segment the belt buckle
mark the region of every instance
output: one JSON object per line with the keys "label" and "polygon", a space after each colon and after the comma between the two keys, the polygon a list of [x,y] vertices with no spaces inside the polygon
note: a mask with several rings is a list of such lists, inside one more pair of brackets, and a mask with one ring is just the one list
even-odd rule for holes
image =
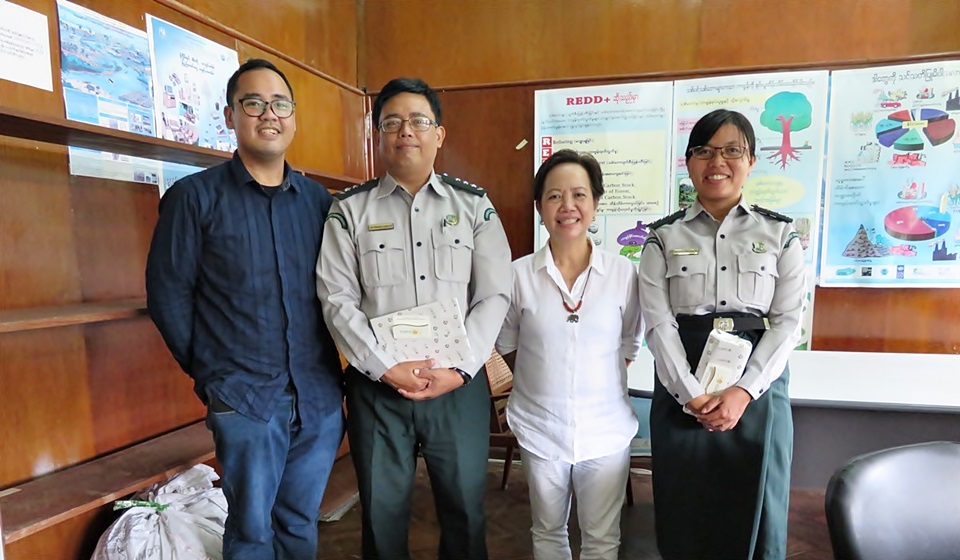
{"label": "belt buckle", "polygon": [[725,332],[730,332],[734,330],[734,318],[715,318],[713,322],[713,328]]}

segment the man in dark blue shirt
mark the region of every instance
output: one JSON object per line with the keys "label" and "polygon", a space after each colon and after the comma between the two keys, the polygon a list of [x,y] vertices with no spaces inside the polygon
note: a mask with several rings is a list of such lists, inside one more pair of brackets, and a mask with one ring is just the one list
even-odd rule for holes
{"label": "man in dark blue shirt", "polygon": [[231,161],[179,180],[164,194],[148,258],[146,275],[148,311],[176,360],[195,382],[195,391],[208,408],[207,423],[214,435],[217,458],[223,470],[222,485],[229,507],[224,536],[224,560],[304,560],[316,558],[319,505],[343,433],[341,371],[337,350],[323,321],[315,289],[315,269],[324,223],[333,198],[323,186],[291,170],[284,157],[296,129],[292,88],[284,75],[267,60],[251,59],[234,72],[227,85],[226,125],[236,132],[238,147]]}

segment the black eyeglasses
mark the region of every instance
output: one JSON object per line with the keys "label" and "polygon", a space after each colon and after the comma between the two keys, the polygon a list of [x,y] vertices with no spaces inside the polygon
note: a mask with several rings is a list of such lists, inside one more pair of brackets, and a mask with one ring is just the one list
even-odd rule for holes
{"label": "black eyeglasses", "polygon": [[268,102],[258,98],[243,98],[237,101],[246,115],[257,118],[263,115],[269,106],[277,118],[285,118],[289,117],[293,114],[295,107],[295,102],[284,99],[275,99]]}
{"label": "black eyeglasses", "polygon": [[712,160],[718,151],[724,159],[737,159],[742,158],[745,154],[745,147],[738,145],[730,145],[719,147],[715,147],[707,145],[693,147],[688,152],[688,156],[702,160]]}
{"label": "black eyeglasses", "polygon": [[400,131],[404,122],[408,123],[411,129],[418,132],[423,132],[428,130],[433,126],[439,126],[439,124],[428,117],[422,116],[415,116],[408,119],[403,119],[395,117],[387,118],[380,122],[378,127],[382,132],[395,133]]}

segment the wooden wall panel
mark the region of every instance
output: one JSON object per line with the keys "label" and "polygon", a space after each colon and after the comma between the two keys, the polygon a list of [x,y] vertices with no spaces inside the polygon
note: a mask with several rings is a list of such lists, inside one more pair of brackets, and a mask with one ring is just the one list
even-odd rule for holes
{"label": "wooden wall panel", "polygon": [[369,169],[370,163],[366,147],[368,135],[365,117],[369,103],[368,97],[341,89],[341,114],[343,137],[343,145],[347,147],[344,151],[344,174],[352,177],[365,178],[370,175]]}
{"label": "wooden wall panel", "polygon": [[5,551],[7,560],[87,560],[92,556],[99,538],[112,522],[119,517],[120,512],[113,512],[106,506],[82,514],[57,524],[45,530],[7,545]]}
{"label": "wooden wall panel", "polygon": [[74,249],[73,219],[64,148],[0,137],[0,253],[0,310],[78,302],[81,295],[79,274]]}
{"label": "wooden wall panel", "polygon": [[[915,7],[922,12],[925,8],[917,2],[897,0],[783,0],[776,2],[761,0],[715,0],[703,3],[699,59],[702,67],[715,68],[748,65],[769,65],[823,61],[890,57],[915,52],[938,52],[937,45],[919,44],[917,50],[911,50],[910,16]],[[937,3],[924,0],[920,1],[926,5]],[[732,30],[750,30],[744,34]]]}
{"label": "wooden wall panel", "polygon": [[[460,2],[367,0],[362,17],[362,81],[372,92],[397,75],[420,75],[435,87],[443,87],[553,79],[565,79],[812,62],[835,62],[960,50],[960,4],[954,0],[740,0],[595,0],[587,3],[570,0],[491,0],[484,2]],[[410,30],[433,25],[438,32],[418,34],[416,41],[409,40]]]}
{"label": "wooden wall panel", "polygon": [[357,10],[355,0],[273,0],[268,3],[250,3],[246,5],[220,0],[180,0],[183,4],[221,23],[268,45],[287,55],[350,85],[357,86]]}
{"label": "wooden wall panel", "polygon": [[193,392],[193,382],[176,364],[149,318],[142,318],[87,325],[85,329],[89,391],[95,398],[91,404],[96,454],[103,454],[204,418],[205,410]]}
{"label": "wooden wall panel", "polygon": [[960,42],[960,3],[955,0],[912,0],[913,9],[910,14],[910,23],[908,27],[910,40],[908,47],[910,52],[947,52],[956,51]]}
{"label": "wooden wall panel", "polygon": [[588,2],[569,0],[489,0],[482,2],[440,2],[433,0],[407,0],[403,2],[366,0],[363,16],[363,83],[371,91],[379,90],[389,79],[400,75],[420,77],[435,86],[448,86],[690,69],[696,68],[701,0],[595,0]]}
{"label": "wooden wall panel", "polygon": [[77,248],[77,260],[82,282],[83,301],[99,301],[145,297],[145,275],[146,257],[157,218],[159,199],[157,187],[153,185],[100,180],[87,177],[71,177],[71,187]]}
{"label": "wooden wall panel", "polygon": [[[533,90],[533,86],[517,86],[480,90],[442,92],[441,97],[446,138],[439,152],[436,169],[467,180],[486,189],[505,227],[515,258],[529,253],[533,246]],[[515,148],[523,140],[528,140],[527,145],[519,150]]]}
{"label": "wooden wall panel", "polygon": [[817,350],[960,354],[960,289],[892,289],[817,288],[814,301],[813,348]]}
{"label": "wooden wall panel", "polygon": [[92,457],[94,453],[90,417],[90,394],[87,383],[82,327],[64,327],[55,329],[0,334],[0,463],[0,488],[60,469]]}

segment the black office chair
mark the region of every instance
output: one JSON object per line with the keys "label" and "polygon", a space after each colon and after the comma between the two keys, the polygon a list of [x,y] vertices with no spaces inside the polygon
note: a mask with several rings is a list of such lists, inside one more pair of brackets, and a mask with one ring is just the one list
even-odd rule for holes
{"label": "black office chair", "polygon": [[887,449],[856,457],[833,474],[826,491],[825,505],[828,528],[836,560],[960,560],[960,442],[931,442]]}

